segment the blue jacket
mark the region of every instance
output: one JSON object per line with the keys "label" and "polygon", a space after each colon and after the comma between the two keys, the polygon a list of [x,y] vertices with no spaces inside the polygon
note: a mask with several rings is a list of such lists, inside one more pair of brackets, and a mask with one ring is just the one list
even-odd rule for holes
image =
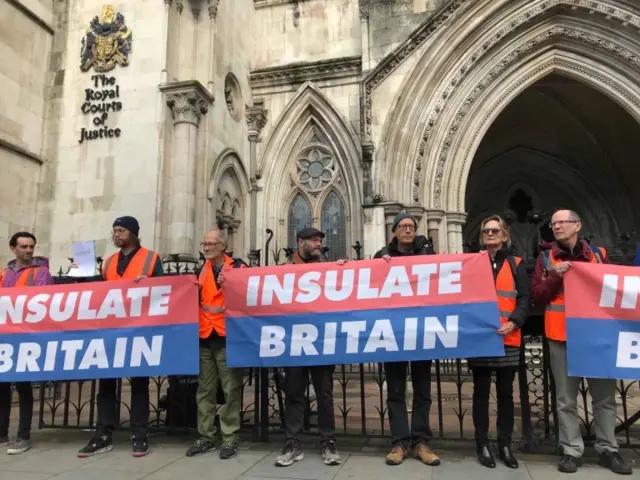
{"label": "blue jacket", "polygon": [[634,265],[636,266],[640,266],[640,243],[639,241],[636,251],[636,253]]}

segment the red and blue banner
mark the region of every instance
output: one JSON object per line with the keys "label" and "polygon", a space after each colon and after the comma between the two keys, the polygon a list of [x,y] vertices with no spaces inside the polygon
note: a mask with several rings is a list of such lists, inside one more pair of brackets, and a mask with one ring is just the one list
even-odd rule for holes
{"label": "red and blue banner", "polygon": [[319,263],[232,270],[225,274],[226,327],[227,331],[227,363],[233,367],[268,367],[403,361],[504,355],[503,337],[496,333],[500,325],[495,287],[488,257],[482,254],[397,257],[388,262],[382,259],[348,262],[342,266],[335,263]]}
{"label": "red and blue banner", "polygon": [[194,276],[173,276],[169,277],[144,278],[137,283],[131,280],[36,287],[0,289],[0,379],[7,382],[26,381],[72,380],[181,374],[194,375],[199,373],[198,308],[198,288]]}
{"label": "red and blue banner", "polygon": [[640,309],[638,303],[638,297],[640,293],[640,268],[603,264],[589,264],[575,262],[567,273],[564,280],[567,339],[568,375],[582,377],[640,380]]}

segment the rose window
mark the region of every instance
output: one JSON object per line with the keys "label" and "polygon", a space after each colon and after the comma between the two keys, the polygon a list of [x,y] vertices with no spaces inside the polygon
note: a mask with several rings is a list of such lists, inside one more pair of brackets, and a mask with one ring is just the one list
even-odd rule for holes
{"label": "rose window", "polygon": [[305,184],[311,189],[317,189],[328,183],[332,180],[334,172],[334,162],[332,156],[327,152],[317,148],[313,148],[306,154],[302,157],[298,159],[297,165],[298,171],[298,179],[301,184]]}

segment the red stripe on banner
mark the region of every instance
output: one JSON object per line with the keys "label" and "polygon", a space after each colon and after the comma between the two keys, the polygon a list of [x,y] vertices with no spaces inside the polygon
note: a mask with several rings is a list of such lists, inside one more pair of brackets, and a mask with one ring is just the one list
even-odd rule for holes
{"label": "red stripe on banner", "polygon": [[616,265],[583,263],[575,262],[567,273],[564,280],[566,311],[567,318],[586,318],[616,320],[620,319],[636,321],[640,321],[640,304],[639,300],[640,288],[640,267],[620,266]]}
{"label": "red stripe on banner", "polygon": [[0,289],[0,334],[36,333],[150,326],[195,323],[199,322],[198,287],[194,276],[172,276],[171,277],[143,278],[137,283],[132,280],[124,280],[109,282],[96,282],[48,286],[43,287],[9,288]]}
{"label": "red stripe on banner", "polygon": [[227,316],[262,316],[316,312],[330,312],[470,303],[496,302],[496,294],[488,255],[481,254],[439,255],[403,257],[392,258],[390,262],[380,259],[348,262],[342,266],[335,263],[319,263],[232,270],[225,274],[224,290]]}

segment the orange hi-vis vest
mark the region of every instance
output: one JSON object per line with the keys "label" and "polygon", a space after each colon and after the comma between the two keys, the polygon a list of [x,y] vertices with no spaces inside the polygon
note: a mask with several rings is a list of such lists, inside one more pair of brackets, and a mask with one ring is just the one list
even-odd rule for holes
{"label": "orange hi-vis vest", "polygon": [[[35,280],[40,267],[34,266],[25,269],[21,272],[13,288],[26,287],[30,287],[35,286]],[[0,274],[0,288],[2,288],[2,284],[4,277],[5,272],[3,270]]]}
{"label": "orange hi-vis vest", "polygon": [[[226,336],[225,315],[223,311],[225,305],[223,292],[217,287],[214,276],[211,260],[207,260],[204,265],[199,275],[200,293],[200,301],[199,334],[200,338],[208,338],[214,330],[220,336]],[[225,261],[222,270],[229,268],[233,265],[234,261],[232,258],[225,255]]]}
{"label": "orange hi-vis vest", "polygon": [[[566,342],[566,324],[565,307],[564,286],[562,286],[556,297],[546,306],[544,318],[545,328],[545,334],[547,338],[552,340]],[[557,264],[561,263],[562,259],[555,259],[552,249],[548,254],[544,268],[549,273],[555,270]],[[599,247],[599,252],[592,251],[591,263],[603,263],[603,259],[606,254],[605,248]]]}
{"label": "orange hi-vis vest", "polygon": [[144,248],[140,248],[134,255],[122,276],[118,275],[117,268],[119,253],[116,253],[107,258],[102,267],[102,275],[103,279],[110,281],[125,279],[133,279],[139,276],[144,275],[148,277],[152,276],[153,272],[158,256],[156,252]]}
{"label": "orange hi-vis vest", "polygon": [[[509,260],[505,259],[497,276],[495,285],[498,301],[497,301],[500,314],[500,319],[501,325],[507,323],[516,306],[517,293],[514,276],[517,274],[512,270]],[[520,347],[521,343],[521,333],[518,328],[509,334],[504,336],[504,343],[509,346]],[[522,259],[518,257],[514,257],[516,267],[520,264]]]}

